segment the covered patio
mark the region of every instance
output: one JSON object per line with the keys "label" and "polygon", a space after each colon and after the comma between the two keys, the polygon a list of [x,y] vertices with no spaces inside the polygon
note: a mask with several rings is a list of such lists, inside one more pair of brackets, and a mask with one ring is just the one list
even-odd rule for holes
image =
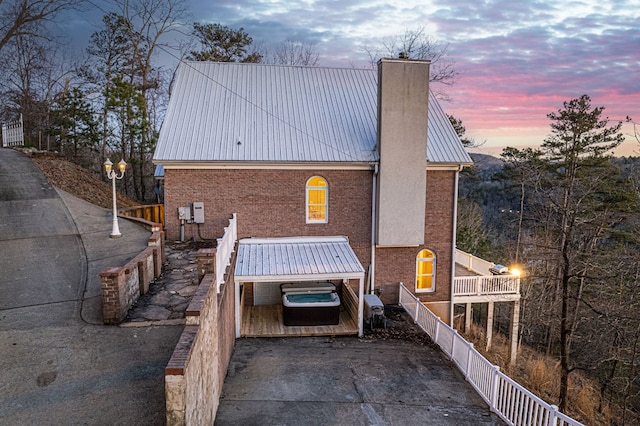
{"label": "covered patio", "polygon": [[[348,238],[343,236],[321,237],[247,238],[239,241],[234,278],[236,287],[236,337],[316,336],[321,335],[363,335],[363,315],[364,269],[349,244]],[[283,306],[280,285],[287,283],[318,283],[320,282],[333,283],[340,298],[340,311],[338,324],[332,325],[320,325],[286,326],[283,317]]]}

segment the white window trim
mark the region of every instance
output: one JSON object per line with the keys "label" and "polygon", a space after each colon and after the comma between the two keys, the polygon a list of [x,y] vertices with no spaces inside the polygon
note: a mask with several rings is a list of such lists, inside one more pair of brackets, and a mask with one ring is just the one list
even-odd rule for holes
{"label": "white window trim", "polygon": [[[329,213],[329,187],[327,179],[321,176],[315,175],[309,178],[306,183],[305,188],[305,213],[306,223],[311,224],[318,223],[316,224],[328,223]],[[324,204],[325,208],[325,219],[310,219],[309,214],[309,191],[314,189],[320,189],[325,191],[325,197],[326,203]],[[319,178],[323,179],[327,186],[309,186],[309,182],[315,178]]]}
{"label": "white window trim", "polygon": [[[424,258],[420,258],[416,256],[416,265],[415,280],[414,285],[416,293],[431,293],[435,292],[436,286],[436,257],[434,251],[429,249],[425,249],[433,253],[433,257]],[[432,265],[431,284],[432,282],[431,288],[427,289],[422,288],[418,288],[418,265],[420,261],[431,261]]]}

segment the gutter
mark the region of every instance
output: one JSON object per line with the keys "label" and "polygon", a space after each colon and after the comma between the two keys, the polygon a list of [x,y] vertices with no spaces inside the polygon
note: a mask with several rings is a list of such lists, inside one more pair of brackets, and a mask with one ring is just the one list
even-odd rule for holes
{"label": "gutter", "polygon": [[454,194],[453,218],[452,237],[452,264],[450,287],[450,309],[449,322],[451,327],[453,328],[454,313],[453,286],[455,278],[456,254],[456,244],[457,218],[458,200],[459,178],[459,173],[463,170],[463,165],[459,165],[455,175]]}
{"label": "gutter", "polygon": [[375,162],[374,167],[372,186],[372,203],[371,226],[371,253],[369,277],[370,283],[369,294],[374,294],[375,286],[375,248],[376,226],[377,197],[377,179],[379,167]]}

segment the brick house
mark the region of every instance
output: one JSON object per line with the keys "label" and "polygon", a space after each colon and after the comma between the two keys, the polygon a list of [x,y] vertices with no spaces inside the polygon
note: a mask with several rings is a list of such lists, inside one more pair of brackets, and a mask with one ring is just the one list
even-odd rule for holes
{"label": "brick house", "polygon": [[[429,62],[403,59],[382,59],[377,70],[326,68],[230,63],[185,62],[180,65],[153,161],[163,167],[167,239],[208,239],[220,237],[232,214],[236,213],[239,243],[238,262],[259,264],[263,268],[276,256],[258,258],[247,255],[250,243],[262,242],[277,250],[292,242],[305,243],[277,260],[285,264],[298,262],[301,249],[320,256],[342,235],[347,243],[344,249],[355,255],[361,266],[335,264],[335,277],[324,275],[320,279],[359,286],[359,324],[362,319],[362,294],[376,291],[386,305],[398,302],[398,283],[402,282],[447,323],[452,321],[452,283],[454,278],[457,185],[459,171],[472,163],[448,119],[428,87]],[[250,293],[244,303],[256,304],[258,299],[276,304],[274,285],[289,279],[279,275],[263,269],[256,279],[243,275],[244,291]],[[295,275],[300,281],[317,281],[312,272],[328,265],[317,263],[307,275]],[[340,251],[333,260],[351,256]]]}

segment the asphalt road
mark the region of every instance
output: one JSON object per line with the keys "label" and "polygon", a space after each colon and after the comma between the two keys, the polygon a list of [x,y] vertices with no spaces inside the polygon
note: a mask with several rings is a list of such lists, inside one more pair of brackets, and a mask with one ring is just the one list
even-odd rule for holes
{"label": "asphalt road", "polygon": [[30,159],[17,151],[1,148],[0,153],[0,378],[0,425],[45,424],[49,425],[104,424],[156,425],[165,423],[164,369],[182,330],[182,326],[167,326],[140,328],[125,328],[101,325],[99,273],[104,267],[121,265],[145,248],[149,232],[125,220],[119,220],[123,239],[110,239],[112,212],[92,205],[53,188]]}

